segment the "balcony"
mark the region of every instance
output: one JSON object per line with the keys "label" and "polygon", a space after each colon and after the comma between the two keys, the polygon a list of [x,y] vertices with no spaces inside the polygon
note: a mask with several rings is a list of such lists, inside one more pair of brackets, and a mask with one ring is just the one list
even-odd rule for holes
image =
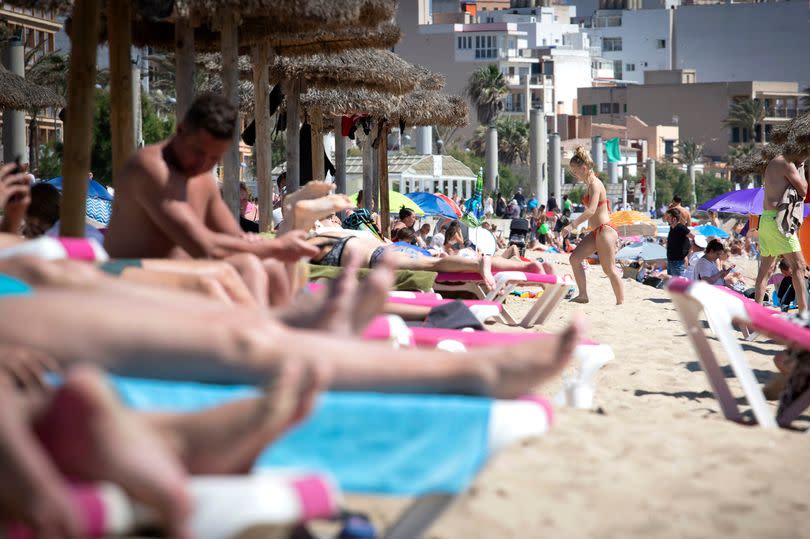
{"label": "balcony", "polygon": [[798,113],[797,109],[792,107],[781,107],[777,108],[773,107],[767,110],[767,118],[784,119],[791,119],[796,117]]}
{"label": "balcony", "polygon": [[552,85],[552,77],[548,75],[538,74],[534,74],[532,75],[506,75],[504,76],[509,86],[514,87],[525,87],[528,81],[529,86],[537,86]]}

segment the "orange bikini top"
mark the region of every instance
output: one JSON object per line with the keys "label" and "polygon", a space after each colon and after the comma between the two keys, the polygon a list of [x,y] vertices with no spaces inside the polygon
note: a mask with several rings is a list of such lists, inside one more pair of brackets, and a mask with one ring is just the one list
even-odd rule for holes
{"label": "orange bikini top", "polygon": [[[582,201],[585,206],[589,205],[590,201],[590,197],[587,195],[582,196]],[[599,206],[608,204],[608,200],[607,199],[599,202],[598,205]]]}

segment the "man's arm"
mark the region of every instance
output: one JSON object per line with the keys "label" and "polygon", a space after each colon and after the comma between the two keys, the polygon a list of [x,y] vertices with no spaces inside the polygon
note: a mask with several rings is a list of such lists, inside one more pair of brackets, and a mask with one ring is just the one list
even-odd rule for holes
{"label": "man's arm", "polygon": [[792,163],[786,161],[786,169],[784,175],[786,180],[797,190],[799,195],[803,198],[807,196],[808,186],[807,182],[805,179],[798,171],[797,167]]}
{"label": "man's arm", "polygon": [[133,182],[136,187],[136,199],[152,220],[173,242],[195,258],[206,258],[221,259],[233,254],[247,252],[263,258],[271,257],[293,262],[304,256],[314,256],[319,251],[308,244],[299,236],[255,242],[247,241],[239,236],[219,232],[209,229],[206,225],[194,212],[187,202],[165,197],[165,187],[155,180],[155,175],[138,164],[129,164],[129,173],[136,177]]}
{"label": "man's arm", "polygon": [[212,230],[219,233],[227,234],[231,236],[241,236],[243,233],[238,221],[236,220],[212,181],[210,191],[210,198],[208,206],[208,217],[207,221]]}

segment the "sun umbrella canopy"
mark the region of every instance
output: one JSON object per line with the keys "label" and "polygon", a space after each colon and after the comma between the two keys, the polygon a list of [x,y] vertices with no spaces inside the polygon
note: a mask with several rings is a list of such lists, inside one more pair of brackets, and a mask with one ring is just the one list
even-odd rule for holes
{"label": "sun umbrella canopy", "polygon": [[625,210],[613,213],[610,217],[611,224],[616,225],[630,225],[642,223],[649,223],[652,221],[649,214],[631,210]]}
{"label": "sun umbrella canopy", "polygon": [[712,225],[707,224],[705,225],[699,226],[692,229],[693,233],[697,235],[702,235],[707,237],[728,238],[729,234],[725,231],[719,228]]}
{"label": "sun umbrella canopy", "polygon": [[[413,201],[401,193],[393,191],[389,191],[389,207],[392,214],[396,213],[403,207],[411,209],[419,216],[425,215],[425,212]],[[356,204],[358,193],[353,193],[349,198]]]}
{"label": "sun umbrella canopy", "polygon": [[453,200],[442,193],[435,193],[435,195],[443,200],[450,205],[453,211],[456,215],[456,217],[461,217],[463,211],[459,207]]}
{"label": "sun umbrella canopy", "polygon": [[[88,179],[88,189],[87,193],[88,198],[97,198],[105,200],[112,201],[113,197],[102,184],[92,179]],[[62,177],[56,177],[46,181],[48,183],[54,186],[60,191],[62,190]]]}
{"label": "sun umbrella canopy", "polygon": [[619,250],[615,258],[621,260],[635,260],[640,259],[647,261],[667,260],[666,248],[655,242],[648,242],[644,241],[628,245]]}
{"label": "sun umbrella canopy", "polygon": [[413,192],[406,195],[424,211],[426,215],[438,215],[454,219],[458,216],[450,205],[443,199],[432,193],[422,192]]}
{"label": "sun umbrella canopy", "polygon": [[764,196],[764,188],[755,188],[727,192],[698,206],[698,210],[709,211],[713,211],[746,215],[752,214],[759,215],[762,213]]}

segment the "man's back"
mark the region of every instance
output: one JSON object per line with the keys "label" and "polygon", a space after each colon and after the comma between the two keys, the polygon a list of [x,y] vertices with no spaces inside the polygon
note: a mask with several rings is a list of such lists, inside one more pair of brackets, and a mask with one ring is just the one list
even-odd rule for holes
{"label": "man's back", "polygon": [[[183,251],[154,217],[161,211],[160,204],[187,204],[201,221],[205,222],[212,191],[217,192],[209,173],[188,179],[169,167],[163,155],[164,143],[143,147],[129,159],[115,181],[116,194],[113,204],[113,211],[105,241],[105,247],[111,256],[117,258],[163,258],[183,256]],[[154,195],[160,195],[160,202],[156,204]]]}
{"label": "man's back", "polygon": [[785,191],[790,184],[786,177],[785,171],[791,166],[782,156],[778,156],[769,162],[765,172],[763,184],[764,188],[764,198],[763,200],[764,210],[772,210],[776,209]]}

